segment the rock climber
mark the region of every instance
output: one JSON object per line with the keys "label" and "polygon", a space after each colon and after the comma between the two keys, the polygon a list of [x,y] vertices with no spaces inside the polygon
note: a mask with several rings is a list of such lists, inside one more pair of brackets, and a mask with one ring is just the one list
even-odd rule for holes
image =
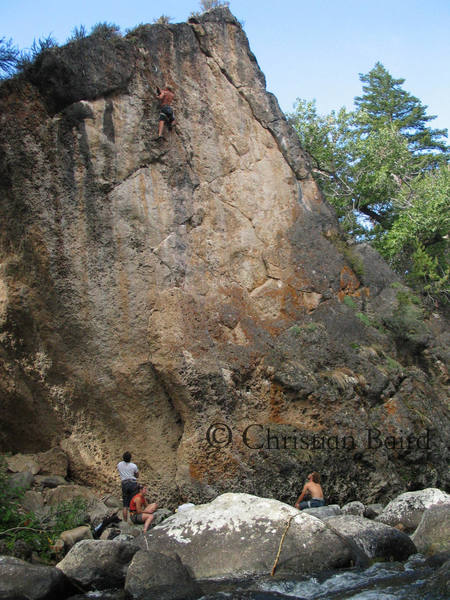
{"label": "rock climber", "polygon": [[139,476],[138,468],[136,464],[131,461],[131,453],[127,451],[123,455],[123,460],[118,463],[117,467],[121,481],[123,505],[123,519],[126,523],[128,516],[128,510],[131,499],[137,493],[138,489],[137,477]]}
{"label": "rock climber", "polygon": [[175,96],[173,90],[170,86],[166,85],[162,91],[160,88],[156,88],[157,93],[156,96],[160,103],[159,125],[158,132],[158,140],[164,139],[163,132],[165,123],[170,132],[175,124],[175,119],[172,106]]}
{"label": "rock climber", "polygon": [[[294,506],[302,510],[306,508],[314,508],[324,506],[325,502],[322,488],[320,484],[320,474],[314,471],[307,476],[308,480],[303,489]],[[310,495],[311,499],[307,501],[303,500],[306,495]]]}
{"label": "rock climber", "polygon": [[130,500],[130,515],[131,521],[135,524],[144,524],[144,533],[147,531],[154,518],[154,513],[158,507],[157,503],[148,503],[146,496],[148,492],[147,488],[143,485],[139,485],[139,492]]}

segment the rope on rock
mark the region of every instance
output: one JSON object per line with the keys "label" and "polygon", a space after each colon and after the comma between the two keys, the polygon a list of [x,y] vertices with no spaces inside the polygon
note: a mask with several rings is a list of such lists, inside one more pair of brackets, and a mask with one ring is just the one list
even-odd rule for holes
{"label": "rope on rock", "polygon": [[291,522],[299,513],[296,513],[290,517],[287,523],[284,531],[281,538],[277,554],[272,568],[271,575],[273,578],[278,563],[282,548],[287,532],[290,526]]}

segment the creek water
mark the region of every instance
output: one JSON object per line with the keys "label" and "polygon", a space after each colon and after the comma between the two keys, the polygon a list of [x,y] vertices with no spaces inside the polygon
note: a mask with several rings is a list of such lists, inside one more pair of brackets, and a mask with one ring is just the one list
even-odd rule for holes
{"label": "creek water", "polygon": [[[206,592],[199,600],[376,600],[449,600],[448,594],[439,590],[440,586],[436,582],[434,577],[438,567],[432,566],[422,555],[413,555],[406,563],[394,562],[384,562],[376,563],[366,569],[350,569],[326,573],[321,576],[298,579],[277,577],[230,581],[202,582],[202,589]],[[123,592],[112,591],[106,592],[91,592],[82,596],[75,596],[70,600],[122,600]]]}

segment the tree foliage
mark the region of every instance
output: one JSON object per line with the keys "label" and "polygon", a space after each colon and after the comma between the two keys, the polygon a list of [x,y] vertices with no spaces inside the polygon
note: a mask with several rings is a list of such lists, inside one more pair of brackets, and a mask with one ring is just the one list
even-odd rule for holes
{"label": "tree foliage", "polygon": [[20,53],[19,49],[14,45],[11,39],[7,40],[6,38],[0,38],[0,79],[11,76],[15,71]]}
{"label": "tree foliage", "polygon": [[404,274],[425,293],[446,298],[445,288],[448,283],[448,208],[449,204],[448,165],[449,149],[445,142],[446,130],[432,129],[427,124],[436,117],[426,115],[426,109],[417,98],[402,89],[403,79],[394,79],[380,62],[369,73],[360,75],[364,93],[355,99],[355,111],[347,111],[344,107],[327,115],[319,115],[314,101],[298,100],[289,118],[300,138],[302,144],[312,157],[313,171],[326,197],[335,207],[344,229],[358,239],[371,240],[399,271]]}

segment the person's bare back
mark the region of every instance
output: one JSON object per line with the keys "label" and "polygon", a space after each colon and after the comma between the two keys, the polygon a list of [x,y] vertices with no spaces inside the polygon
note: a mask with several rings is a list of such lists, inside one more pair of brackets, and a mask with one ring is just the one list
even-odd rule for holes
{"label": "person's bare back", "polygon": [[171,106],[174,100],[175,96],[173,92],[167,89],[163,89],[158,97],[161,103],[161,105]]}

